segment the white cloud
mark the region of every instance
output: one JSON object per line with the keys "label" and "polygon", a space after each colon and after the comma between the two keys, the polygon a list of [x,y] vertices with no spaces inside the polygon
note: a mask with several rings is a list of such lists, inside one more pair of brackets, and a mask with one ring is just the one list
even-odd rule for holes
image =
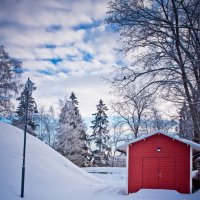
{"label": "white cloud", "polygon": [[37,70],[46,70],[44,69],[56,70],[56,66],[54,65],[49,61],[45,61],[39,60],[41,61],[29,59],[28,60],[24,60],[23,63],[23,67],[29,70],[29,71],[34,73],[35,71],[37,74]]}
{"label": "white cloud", "polygon": [[80,53],[77,48],[74,48],[74,46],[70,46],[66,47],[66,46],[64,47],[58,47],[54,49],[52,49],[52,54],[53,52],[54,56],[62,58],[66,58],[66,56],[72,56],[79,57],[80,55]]}
{"label": "white cloud", "polygon": [[[109,87],[99,78],[106,75],[110,72],[112,67],[117,61],[117,57],[113,49],[116,44],[116,35],[106,31],[106,26],[103,21],[106,14],[107,1],[97,0],[76,0],[72,1],[68,0],[50,0],[46,1],[36,0],[21,0],[17,1],[13,0],[9,1],[1,0],[0,15],[0,43],[4,44],[10,55],[23,61],[23,66],[26,70],[23,76],[24,83],[29,76],[36,85],[37,89],[35,95],[38,105],[56,105],[59,98],[63,98],[66,94],[68,97],[73,90],[75,92],[80,103],[80,110],[83,116],[89,116],[96,111],[96,105],[101,97],[107,104],[110,100]],[[55,64],[50,59],[60,58],[62,61]]]}

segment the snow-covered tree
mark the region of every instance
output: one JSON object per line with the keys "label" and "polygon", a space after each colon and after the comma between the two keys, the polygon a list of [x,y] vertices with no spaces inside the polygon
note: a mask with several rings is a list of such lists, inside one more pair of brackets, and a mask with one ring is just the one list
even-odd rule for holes
{"label": "snow-covered tree", "polygon": [[193,134],[194,130],[193,129],[193,125],[190,111],[188,106],[187,106],[186,102],[184,102],[180,110],[179,115],[179,133],[180,137],[186,138],[192,140],[193,138]]}
{"label": "snow-covered tree", "polygon": [[171,117],[171,119],[164,118],[164,117],[160,110],[155,107],[153,107],[149,110],[150,111],[146,113],[143,118],[142,128],[142,132],[144,133],[148,133],[148,134],[156,131],[159,130],[166,132],[170,132],[177,133],[177,129],[178,123],[174,118],[175,117]]}
{"label": "snow-covered tree", "polygon": [[39,113],[40,113],[38,118],[37,119],[37,134],[39,139],[40,139],[53,148],[57,147],[56,146],[57,137],[58,133],[57,134],[58,124],[58,120],[55,115],[54,107],[52,106],[50,106],[47,112],[44,107],[42,107]]}
{"label": "snow-covered tree", "polygon": [[58,137],[58,141],[57,148],[59,152],[75,164],[81,167],[86,166],[88,166],[89,161],[88,160],[88,151],[87,140],[86,127],[79,112],[77,99],[74,93],[72,92],[70,97],[69,100],[66,100],[61,110],[59,121]]}
{"label": "snow-covered tree", "polygon": [[90,127],[93,129],[93,133],[90,138],[91,142],[94,142],[95,146],[95,149],[92,151],[93,153],[92,165],[95,166],[104,166],[108,165],[108,161],[110,156],[110,153],[111,149],[108,144],[109,138],[109,134],[108,125],[109,123],[107,117],[108,119],[106,112],[108,110],[106,106],[103,102],[104,101],[100,100],[98,105],[97,106],[97,113],[93,114],[95,117],[95,118],[92,122],[93,125]]}
{"label": "snow-covered tree", "polygon": [[156,93],[170,101],[180,103],[186,101],[191,114],[191,119],[193,124],[194,134],[194,141],[200,144],[200,113],[199,109],[200,95],[200,78],[199,67],[200,55],[199,51],[200,47],[200,36],[199,32],[200,22],[200,0],[110,0],[108,4],[107,23],[112,25],[115,30],[119,32],[121,42],[120,51],[132,58],[132,63],[129,65],[117,67],[111,76],[110,82],[122,89],[128,85],[143,82],[144,84],[140,83],[141,91],[150,87],[153,94]]}
{"label": "snow-covered tree", "polygon": [[[33,118],[34,113],[37,112],[37,105],[34,98],[32,96],[32,91],[36,89],[36,87],[34,87],[34,83],[30,80],[28,79],[27,83],[25,85],[24,89],[21,93],[21,96],[16,99],[19,101],[19,106],[17,107],[16,114],[17,114],[16,117],[18,119],[13,120],[13,125],[14,125],[22,129],[24,129],[24,126],[26,114],[26,107],[27,109],[27,118],[28,132],[34,135],[35,135],[34,129],[35,130],[37,125],[34,119]],[[28,86],[29,87],[31,91],[26,91],[28,90]]]}
{"label": "snow-covered tree", "polygon": [[142,121],[144,116],[147,111],[151,108],[155,101],[155,98],[153,97],[152,96],[148,90],[143,90],[143,91],[139,93],[137,88],[133,85],[130,86],[132,87],[127,87],[122,90],[119,90],[119,88],[115,88],[116,92],[115,93],[117,96],[119,100],[114,102],[113,101],[112,108],[115,113],[117,117],[116,118],[117,124],[121,129],[124,133],[130,133],[132,134],[132,138],[136,139],[139,135],[142,129]]}
{"label": "snow-covered tree", "polygon": [[11,99],[13,95],[17,94],[19,90],[21,87],[20,81],[20,77],[22,72],[21,62],[15,59],[11,58],[7,52],[5,50],[4,46],[0,45],[0,115],[4,116],[10,114],[12,107]]}

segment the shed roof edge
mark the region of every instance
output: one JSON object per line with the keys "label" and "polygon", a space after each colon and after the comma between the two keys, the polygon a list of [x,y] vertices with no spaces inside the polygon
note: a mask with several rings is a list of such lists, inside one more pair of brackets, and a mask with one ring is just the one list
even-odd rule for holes
{"label": "shed roof edge", "polygon": [[118,146],[117,148],[116,146],[116,150],[119,151],[126,152],[126,147],[131,144],[133,144],[137,142],[145,139],[157,134],[162,134],[176,140],[191,146],[194,150],[199,151],[200,151],[200,144],[194,142],[189,140],[178,137],[179,136],[169,134],[159,130],[157,131],[156,131],[147,135],[140,137],[131,141]]}

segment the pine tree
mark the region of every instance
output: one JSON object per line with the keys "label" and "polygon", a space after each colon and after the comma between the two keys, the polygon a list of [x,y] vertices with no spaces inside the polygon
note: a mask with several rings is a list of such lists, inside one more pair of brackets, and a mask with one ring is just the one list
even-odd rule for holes
{"label": "pine tree", "polygon": [[[34,89],[35,91],[36,87],[34,87],[34,83],[30,80],[28,78],[28,80],[25,86],[23,91],[21,92],[21,96],[16,99],[19,101],[19,105],[17,108],[16,112],[17,116],[16,115],[17,119],[15,120],[13,120],[13,125],[14,125],[22,129],[24,129],[25,118],[26,112],[26,108],[28,105],[28,113],[27,117],[28,132],[34,135],[35,135],[34,129],[35,130],[37,125],[33,118],[33,115],[36,111],[37,113],[37,106],[35,100],[32,96],[32,92]],[[31,91],[27,92],[27,85],[28,83],[30,88],[31,86]]]}
{"label": "pine tree", "polygon": [[75,164],[81,167],[88,166],[89,161],[87,157],[88,153],[86,127],[79,112],[77,99],[73,91],[70,97],[68,101],[67,99],[61,110],[59,122],[58,139],[58,144],[57,148],[59,152]]}
{"label": "pine tree", "polygon": [[106,112],[108,110],[106,106],[103,102],[104,101],[100,100],[98,105],[97,106],[97,113],[93,114],[95,117],[95,118],[92,122],[93,126],[90,127],[93,129],[93,133],[90,138],[90,140],[94,142],[96,148],[95,149],[93,152],[93,158],[92,162],[93,166],[104,166],[108,165],[108,162],[110,154],[111,149],[108,145],[109,136],[108,123]]}

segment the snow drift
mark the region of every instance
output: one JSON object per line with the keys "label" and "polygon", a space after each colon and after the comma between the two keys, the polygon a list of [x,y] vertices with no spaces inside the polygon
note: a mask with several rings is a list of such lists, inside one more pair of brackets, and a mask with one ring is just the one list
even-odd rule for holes
{"label": "snow drift", "polygon": [[[25,196],[28,199],[46,199],[50,200],[57,199],[69,199],[70,195],[80,196],[86,195],[82,192],[88,190],[95,184],[99,184],[99,180],[76,166],[68,160],[38,139],[28,134],[27,135],[26,162],[25,191]],[[10,125],[0,122],[0,199],[5,200],[11,200],[20,198],[21,176],[23,141],[23,131]]]}

